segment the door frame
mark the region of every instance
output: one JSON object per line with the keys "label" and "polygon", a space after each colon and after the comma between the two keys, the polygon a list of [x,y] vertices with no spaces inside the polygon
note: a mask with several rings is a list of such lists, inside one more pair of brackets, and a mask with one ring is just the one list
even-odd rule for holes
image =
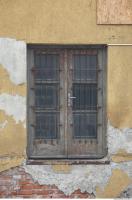
{"label": "door frame", "polygon": [[[65,156],[56,156],[53,158],[58,159],[68,159],[73,158],[78,159],[82,158],[78,155],[79,156],[72,155],[74,156],[68,156],[68,151],[69,147],[68,146],[68,142],[71,141],[69,136],[68,138],[67,135],[69,129],[70,131],[69,126],[68,115],[67,96],[69,90],[68,87],[68,80],[70,76],[69,75],[70,70],[69,69],[70,66],[68,62],[67,63],[68,57],[68,52],[69,50],[84,49],[82,50],[91,49],[97,49],[99,52],[101,49],[101,53],[100,53],[103,59],[100,59],[100,62],[102,62],[104,72],[103,75],[103,81],[106,83],[104,84],[103,85],[103,111],[102,110],[103,114],[102,113],[103,118],[102,131],[102,136],[99,138],[102,139],[102,143],[101,152],[97,155],[98,154],[93,155],[89,154],[88,153],[86,157],[83,156],[83,158],[91,159],[92,158],[100,158],[104,157],[107,153],[106,136],[106,110],[106,95],[107,81],[106,70],[107,72],[106,65],[107,54],[106,49],[106,45],[52,45],[28,44],[27,47],[28,47],[28,51],[26,52],[29,52],[29,50],[38,49],[55,49],[53,50],[59,49],[59,50],[64,52],[64,73],[65,81],[64,88],[65,86],[64,99],[64,105],[65,109],[64,114],[65,115],[64,120],[65,118],[64,132],[65,138],[67,137],[67,139],[65,139],[65,152]],[[37,156],[31,155],[32,150],[31,143],[33,143],[33,139],[31,136],[29,125],[29,121],[28,120],[30,116],[29,111],[29,109],[27,109],[27,125],[28,129],[27,140],[27,152],[28,158],[37,159],[46,159],[50,160],[52,157],[51,158],[49,157]],[[29,71],[28,69],[27,78],[28,82],[27,97],[27,108],[29,104],[29,78]],[[31,65],[29,55],[26,57],[28,57],[27,60],[28,66]]]}

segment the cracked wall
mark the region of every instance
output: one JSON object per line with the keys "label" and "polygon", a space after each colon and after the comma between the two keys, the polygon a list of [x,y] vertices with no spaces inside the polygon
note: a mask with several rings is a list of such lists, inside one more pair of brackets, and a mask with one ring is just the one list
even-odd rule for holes
{"label": "cracked wall", "polygon": [[[72,194],[75,190],[80,189],[82,193],[86,191],[91,194],[92,192],[97,197],[108,197],[110,198],[115,197],[120,194],[120,192],[124,190],[128,185],[132,183],[132,172],[131,165],[132,167],[132,162],[128,163],[127,165],[121,164],[116,164],[112,162],[111,163],[110,165],[88,165],[72,166],[72,167],[71,171],[67,174],[63,173],[55,173],[52,167],[50,166],[37,166],[39,165],[33,166],[35,165],[24,166],[24,170],[25,169],[27,173],[31,174],[34,180],[39,182],[39,184],[54,185],[54,184],[62,191],[67,195],[68,195]],[[109,191],[113,191],[113,193],[111,192]]]}
{"label": "cracked wall", "polygon": [[[127,194],[131,190],[132,180],[132,101],[132,78],[131,80],[132,68],[131,56],[132,54],[132,46],[108,46],[108,70],[107,106],[107,112],[108,122],[107,135],[108,153],[107,157],[110,161],[110,165],[47,165],[49,166],[26,165],[26,148],[27,144],[26,115],[26,73],[27,69],[26,60],[26,43],[51,43],[66,44],[75,43],[79,44],[104,43],[132,43],[132,28],[129,26],[96,26],[96,7],[95,0],[91,1],[69,0],[67,4],[63,1],[57,0],[55,10],[49,1],[33,1],[32,5],[30,0],[25,1],[7,0],[2,0],[0,7],[0,24],[1,28],[0,33],[1,36],[0,41],[0,172],[4,171],[16,166],[21,166],[26,172],[32,176],[33,180],[43,185],[55,185],[67,195],[80,188],[82,192],[86,191],[90,193],[94,193],[97,197],[107,197],[112,198]],[[37,13],[35,19],[33,13]],[[12,37],[17,39],[11,39]]]}
{"label": "cracked wall", "polygon": [[26,43],[22,41],[16,41],[15,39],[5,38],[0,38],[0,171],[7,169],[14,166],[20,165],[25,156],[26,148]]}
{"label": "cracked wall", "polygon": [[[124,57],[127,53],[122,58],[121,56],[124,51],[124,48],[116,47],[111,47],[108,50],[108,102],[108,113],[109,119],[107,131],[108,157],[111,161],[109,165],[87,165],[71,166],[67,165],[39,166],[27,165],[25,164],[26,154],[26,127],[25,123],[26,119],[26,85],[23,73],[20,81],[16,79],[20,76],[19,71],[19,67],[22,68],[24,74],[26,70],[26,55],[19,56],[24,59],[23,66],[17,61],[16,70],[9,70],[3,66],[2,55],[1,60],[0,74],[2,82],[2,86],[0,90],[0,165],[1,163],[0,172],[15,166],[22,166],[26,172],[30,174],[34,180],[43,185],[55,185],[67,195],[69,195],[79,188],[83,192],[93,193],[98,197],[116,197],[127,188],[131,184],[132,178],[132,133],[131,122],[129,118],[132,112],[126,112],[127,109],[131,107],[130,95],[128,90],[129,98],[121,101],[118,106],[114,107],[120,99],[120,95],[123,96],[122,92],[127,96],[127,92],[124,88],[124,83],[121,78],[128,76],[128,88],[131,89],[129,77],[131,63],[130,60],[131,56]],[[9,61],[6,54],[3,56],[7,57],[6,66],[13,65],[14,62],[21,53],[26,54],[26,44],[19,42],[9,39],[4,38],[0,40],[8,46],[4,45],[5,52],[11,52],[11,47],[7,42],[20,46],[16,49],[23,48],[25,49],[21,51],[17,51],[13,56],[9,56]],[[122,53],[117,55],[118,58],[115,63],[116,65],[116,69],[112,59],[116,55],[112,52],[120,52]],[[119,115],[117,119],[114,115],[117,113],[120,110],[128,115]],[[117,82],[111,81],[111,76],[116,78]],[[130,52],[130,47],[125,47],[126,52]],[[117,86],[121,86],[122,90],[118,90]],[[124,72],[124,67],[129,69]],[[121,69],[123,69],[123,74],[121,73]],[[7,47],[9,51],[5,51]],[[120,61],[117,65],[117,60]],[[120,181],[119,185],[116,184]],[[117,72],[113,72],[114,69]],[[119,69],[120,73],[117,73]],[[116,94],[116,100],[114,94]],[[112,127],[114,123],[115,127]]]}

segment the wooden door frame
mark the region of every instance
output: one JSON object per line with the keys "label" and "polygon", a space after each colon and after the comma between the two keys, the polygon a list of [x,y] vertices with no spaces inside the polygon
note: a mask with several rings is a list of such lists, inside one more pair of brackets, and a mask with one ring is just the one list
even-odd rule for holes
{"label": "wooden door frame", "polygon": [[[106,49],[106,45],[41,45],[32,44],[28,45],[28,47],[29,50],[38,49],[58,49],[62,51],[64,51],[64,70],[65,84],[64,105],[65,120],[64,131],[65,138],[66,138],[67,137],[68,129],[69,124],[66,118],[68,118],[68,113],[67,109],[68,109],[67,103],[68,85],[68,75],[69,66],[67,60],[68,60],[67,55],[68,57],[68,50],[84,49],[94,49],[101,50],[102,52],[102,63],[104,72],[103,75],[103,82],[104,80],[105,84],[103,84],[103,115],[102,113],[103,117],[102,138],[102,148],[103,150],[101,154],[97,155],[87,155],[86,159],[100,158],[104,157],[107,153],[106,136],[106,120],[107,122],[106,113],[106,95],[107,81],[106,70],[107,72],[106,65],[107,54]],[[46,159],[50,160],[50,157],[35,156],[31,156],[32,148],[28,148],[30,147],[32,142],[33,142],[33,138],[31,136],[29,129],[29,122],[28,120],[30,116],[29,111],[29,109],[27,109],[27,124],[28,130],[27,139],[28,137],[27,152],[28,158],[35,159]],[[65,156],[64,157],[60,156],[61,157],[57,156],[53,158],[60,159],[68,159],[68,140],[65,139]],[[27,91],[27,105],[29,105],[29,88],[30,86],[29,81],[30,77],[29,73],[30,73],[28,68],[27,78],[28,82]],[[31,65],[31,54],[30,56],[28,52],[27,55],[27,60],[28,66]],[[80,159],[81,158],[78,154],[78,157],[73,156],[69,157],[70,158]]]}

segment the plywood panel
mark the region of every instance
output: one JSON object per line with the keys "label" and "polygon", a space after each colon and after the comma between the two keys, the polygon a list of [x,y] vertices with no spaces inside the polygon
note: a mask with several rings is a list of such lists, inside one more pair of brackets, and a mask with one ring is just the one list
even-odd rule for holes
{"label": "plywood panel", "polygon": [[132,24],[132,0],[97,0],[97,23],[100,24]]}

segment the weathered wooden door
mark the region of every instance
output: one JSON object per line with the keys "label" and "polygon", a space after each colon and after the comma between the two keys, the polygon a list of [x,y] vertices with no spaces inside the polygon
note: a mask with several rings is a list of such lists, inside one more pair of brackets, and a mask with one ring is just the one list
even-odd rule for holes
{"label": "weathered wooden door", "polygon": [[105,125],[103,118],[103,101],[104,97],[103,76],[103,50],[93,48],[87,49],[57,48],[49,49],[45,48],[37,49],[30,48],[28,52],[28,73],[29,87],[28,104],[29,110],[28,115],[29,137],[28,141],[30,146],[29,151],[29,157],[50,158],[87,158],[102,157],[104,149],[104,138],[102,129]]}

